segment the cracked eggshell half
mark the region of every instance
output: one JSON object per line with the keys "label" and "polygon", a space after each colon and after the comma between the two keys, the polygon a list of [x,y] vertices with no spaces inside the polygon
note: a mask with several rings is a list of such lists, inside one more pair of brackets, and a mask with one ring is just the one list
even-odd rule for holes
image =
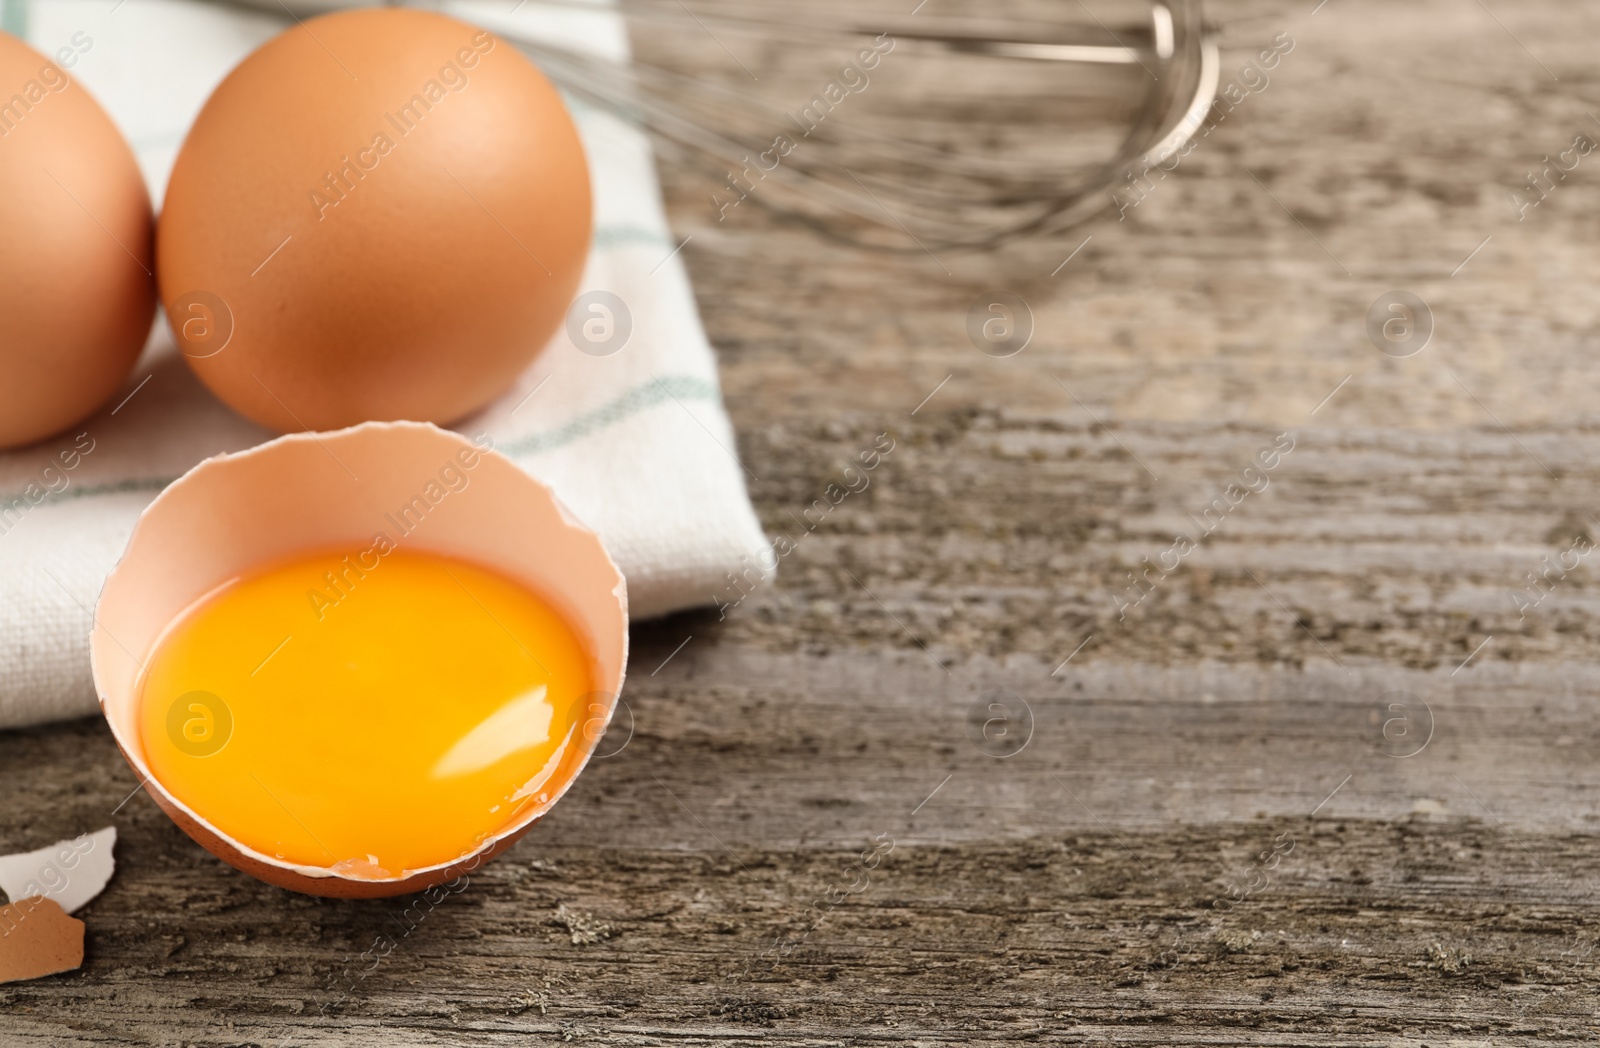
{"label": "cracked eggshell half", "polygon": [[[157,804],[200,845],[230,864],[269,883],[308,894],[337,897],[381,897],[413,893],[469,873],[516,841],[563,796],[590,756],[615,709],[627,661],[627,599],[624,579],[596,534],[579,522],[546,487],[499,453],[425,422],[371,422],[335,432],[290,434],[246,451],[207,459],[168,487],[144,511],[116,568],[103,585],[90,638],[92,671],[103,713],[122,752]],[[368,542],[382,526],[382,507],[405,504],[447,465],[464,463],[462,456],[478,456],[469,485],[432,507],[427,526],[405,540],[408,547],[481,563],[542,596],[559,610],[589,647],[600,710],[591,705],[582,745],[550,796],[458,859],[379,880],[278,859],[237,843],[151,776],[139,733],[139,678],[164,630],[195,602],[237,576],[302,552]]]}

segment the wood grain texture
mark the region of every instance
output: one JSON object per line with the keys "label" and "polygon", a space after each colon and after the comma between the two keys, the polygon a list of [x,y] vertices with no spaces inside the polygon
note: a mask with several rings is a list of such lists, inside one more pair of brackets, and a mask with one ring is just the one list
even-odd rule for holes
{"label": "wood grain texture", "polygon": [[[1599,11],[1559,2],[1288,3],[1212,3],[1226,41],[1225,72],[1285,28],[1298,44],[1271,78],[1136,208],[1062,236],[977,255],[870,255],[823,240],[753,207],[719,223],[698,171],[664,170],[670,209],[701,298],[763,524],[797,540],[777,575],[728,608],[635,625],[628,745],[593,766],[539,830],[435,909],[304,899],[251,881],[205,855],[139,795],[103,728],[93,720],[0,735],[0,845],[16,851],[115,821],[119,872],[86,910],[89,960],[82,972],[0,988],[0,1044],[798,1044],[1498,1044],[1596,1040],[1600,768],[1596,768],[1600,591],[1591,557],[1541,577],[1575,542],[1600,540],[1600,432],[1595,419],[1600,156],[1586,160],[1520,221],[1509,191],[1589,127]],[[966,339],[966,310],[983,288],[1013,289],[1033,307],[1035,339],[1016,357],[984,357]],[[1394,288],[1422,295],[1437,319],[1429,347],[1403,360],[1379,354],[1365,335],[1368,305]],[[883,433],[895,442],[869,479],[810,528],[804,514]],[[973,734],[999,701],[1028,745],[1006,758]],[[1294,444],[1249,495],[1225,494],[1280,433]],[[1146,574],[1181,533],[1197,541],[1171,570]],[[693,64],[636,39],[647,58]]]}

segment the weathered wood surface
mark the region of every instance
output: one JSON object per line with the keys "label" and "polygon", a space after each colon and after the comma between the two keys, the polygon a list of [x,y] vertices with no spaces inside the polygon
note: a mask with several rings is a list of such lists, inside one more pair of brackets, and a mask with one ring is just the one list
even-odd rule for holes
{"label": "weathered wood surface", "polygon": [[[1600,157],[1588,159],[1520,222],[1507,193],[1588,125],[1599,11],[1543,0],[1519,4],[1215,3],[1230,46],[1225,69],[1285,27],[1299,44],[1272,79],[1121,224],[1112,213],[1067,236],[978,256],[884,258],[825,243],[752,208],[719,225],[698,180],[669,167],[668,193],[714,342],[763,522],[782,532],[885,431],[896,450],[785,559],[778,579],[733,608],[636,626],[630,743],[592,768],[542,828],[418,923],[396,904],[317,902],[263,886],[205,856],[142,796],[109,815],[136,784],[94,721],[0,735],[0,844],[23,849],[114,820],[121,835],[116,880],[87,910],[89,960],[82,972],[0,989],[0,1044],[950,1044],[1007,1040],[1097,1044],[1504,1044],[1600,1037],[1597,727],[1600,591],[1590,559],[1530,595],[1527,576],[1600,528],[1600,433],[1595,424]],[[1283,431],[1295,448],[1151,594],[1120,618],[1114,598]],[[1032,303],[1039,330],[1018,356],[993,360],[967,343],[965,310],[982,287],[1013,288]],[[1368,304],[1395,287],[1421,294],[1438,318],[1430,347],[1406,360],[1379,355],[1364,334]],[[971,739],[970,712],[1002,692],[1028,703],[1036,727],[1022,752],[996,759]],[[1396,701],[1424,746],[1383,736]],[[894,843],[865,878],[850,868],[875,841]],[[395,943],[372,971],[360,955],[385,935]]]}

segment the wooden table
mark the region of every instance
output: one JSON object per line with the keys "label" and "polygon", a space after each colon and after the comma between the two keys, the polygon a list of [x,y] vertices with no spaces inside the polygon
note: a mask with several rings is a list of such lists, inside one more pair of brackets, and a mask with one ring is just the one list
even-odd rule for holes
{"label": "wooden table", "polygon": [[[1123,223],[1113,212],[1069,233],[977,255],[886,257],[836,246],[754,209],[718,224],[699,182],[669,166],[667,192],[713,340],[763,523],[780,532],[884,432],[895,442],[864,491],[848,496],[739,607],[637,625],[628,700],[638,727],[625,749],[593,766],[545,824],[412,929],[395,918],[403,903],[324,902],[269,888],[207,857],[142,796],[120,809],[117,878],[87,910],[90,958],[80,973],[0,989],[0,1043],[262,1044],[962,1044],[981,1041],[1170,1044],[1501,1044],[1597,1037],[1596,650],[1600,587],[1582,550],[1600,534],[1599,156],[1587,158],[1521,219],[1509,193],[1581,133],[1600,139],[1593,64],[1600,9],[1551,0],[1255,2],[1216,3],[1230,71],[1281,28],[1298,43],[1271,81]],[[94,826],[135,784],[100,722],[85,721],[0,736],[6,847],[38,847],[69,825]],[[1032,344],[1004,360],[979,354],[964,335],[967,307],[984,287],[1021,293],[1038,319]],[[1423,352],[1391,358],[1366,337],[1368,306],[1396,288],[1425,298],[1437,328]],[[1209,538],[1129,594],[1130,580],[1222,497]],[[1008,703],[1013,741],[1034,729],[1020,753],[972,731]],[[1270,472],[1244,473],[1260,450],[1293,439]],[[360,958],[387,935],[393,946],[375,967]]]}

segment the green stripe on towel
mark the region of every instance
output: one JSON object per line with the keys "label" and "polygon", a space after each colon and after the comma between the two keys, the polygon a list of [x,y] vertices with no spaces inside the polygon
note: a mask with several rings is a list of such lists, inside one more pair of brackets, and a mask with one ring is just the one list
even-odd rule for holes
{"label": "green stripe on towel", "polygon": [[648,245],[672,248],[677,246],[675,241],[664,231],[629,225],[597,226],[593,234],[593,243],[596,248],[604,249],[632,245]]}
{"label": "green stripe on towel", "polygon": [[0,0],[0,29],[23,40],[27,40],[28,14],[28,0]]}
{"label": "green stripe on towel", "polygon": [[[654,379],[623,394],[608,403],[548,432],[532,434],[497,449],[511,457],[551,451],[626,420],[648,408],[671,400],[716,402],[719,397],[718,389],[713,383],[697,377],[681,375]],[[101,484],[70,486],[39,501],[38,505],[92,497],[138,492],[159,492],[177,478],[128,479]],[[26,501],[23,491],[0,495],[0,507],[8,506],[20,499]]]}
{"label": "green stripe on towel", "polygon": [[658,378],[637,387],[598,409],[590,412],[555,430],[542,434],[533,434],[496,449],[512,457],[553,450],[591,433],[615,424],[645,409],[670,400],[695,400],[717,402],[719,395],[717,387],[709,381],[691,376],[675,376],[670,378]]}

